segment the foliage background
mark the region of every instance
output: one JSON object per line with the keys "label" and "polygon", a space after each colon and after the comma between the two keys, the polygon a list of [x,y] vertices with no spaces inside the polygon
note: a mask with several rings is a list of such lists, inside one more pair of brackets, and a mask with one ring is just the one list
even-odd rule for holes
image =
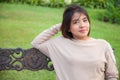
{"label": "foliage background", "polygon": [[98,19],[104,21],[104,22],[108,22],[120,24],[120,0],[0,0],[0,2],[11,3],[26,4],[40,6],[44,6],[57,8],[64,7],[70,4],[78,4],[78,5],[90,8],[95,8],[93,9],[97,8],[102,9],[107,9],[107,11],[103,13],[101,13],[103,14],[99,16]]}

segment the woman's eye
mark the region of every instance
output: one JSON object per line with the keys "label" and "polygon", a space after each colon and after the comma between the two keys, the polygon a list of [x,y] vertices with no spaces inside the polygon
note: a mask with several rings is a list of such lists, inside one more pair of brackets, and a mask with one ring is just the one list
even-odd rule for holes
{"label": "woman's eye", "polygon": [[77,24],[78,22],[79,21],[74,21],[73,24]]}
{"label": "woman's eye", "polygon": [[87,19],[86,19],[84,20],[83,21],[83,22],[87,22]]}

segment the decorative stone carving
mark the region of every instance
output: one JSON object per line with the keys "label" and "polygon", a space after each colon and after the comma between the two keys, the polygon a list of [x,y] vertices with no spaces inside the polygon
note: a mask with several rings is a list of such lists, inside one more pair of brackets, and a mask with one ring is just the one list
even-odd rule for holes
{"label": "decorative stone carving", "polygon": [[51,65],[51,61],[50,58],[49,58],[41,52],[38,50],[34,48],[26,49],[19,48],[13,49],[1,49],[0,47],[0,70],[15,70],[20,71],[24,69],[35,71],[45,69],[50,71],[54,70],[54,68],[52,64]]}

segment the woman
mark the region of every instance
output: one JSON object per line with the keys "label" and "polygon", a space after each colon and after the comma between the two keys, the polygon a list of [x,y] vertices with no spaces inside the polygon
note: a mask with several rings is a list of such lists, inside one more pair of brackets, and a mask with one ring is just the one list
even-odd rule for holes
{"label": "woman", "polygon": [[[32,42],[33,47],[37,48],[38,49],[44,53],[46,55],[51,58],[52,61],[56,72],[57,78],[57,80],[117,80],[118,78],[118,72],[116,67],[115,60],[112,49],[107,41],[100,39],[96,39],[92,38],[89,36],[90,32],[90,21],[89,17],[87,13],[84,9],[79,6],[75,5],[71,5],[65,9],[63,16],[63,19],[62,24],[58,24],[43,32],[36,37]],[[58,31],[60,31],[61,29],[62,35],[62,36],[55,38],[51,38],[55,33],[56,35]]]}

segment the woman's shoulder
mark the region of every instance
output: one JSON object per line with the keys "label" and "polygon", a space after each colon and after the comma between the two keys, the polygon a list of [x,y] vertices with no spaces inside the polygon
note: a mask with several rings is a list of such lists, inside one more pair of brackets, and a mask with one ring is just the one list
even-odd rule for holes
{"label": "woman's shoulder", "polygon": [[107,40],[103,39],[96,39],[97,42],[106,46],[110,46],[110,44]]}
{"label": "woman's shoulder", "polygon": [[100,42],[106,43],[107,41],[104,39],[96,39]]}

